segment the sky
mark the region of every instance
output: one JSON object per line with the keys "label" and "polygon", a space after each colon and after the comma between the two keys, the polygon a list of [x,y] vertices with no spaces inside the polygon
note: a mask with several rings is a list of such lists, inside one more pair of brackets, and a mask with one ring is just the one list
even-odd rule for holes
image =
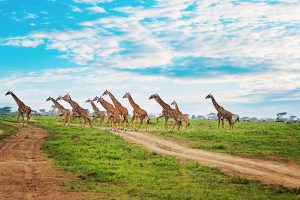
{"label": "sky", "polygon": [[[50,109],[52,104],[45,101],[49,96],[56,97],[67,93],[84,108],[92,109],[85,100],[101,95],[107,89],[112,92],[119,101],[131,111],[131,107],[127,100],[122,98],[126,92],[130,92],[134,100],[149,113],[159,113],[163,110],[155,101],[148,99],[151,94],[158,93],[165,102],[170,103],[175,99],[183,113],[202,115],[212,112],[216,112],[210,100],[204,99],[209,93],[213,94],[219,104],[233,113],[243,116],[264,118],[275,117],[277,113],[283,112],[300,117],[300,0],[158,0],[69,0],[61,1],[55,0],[33,1],[0,0],[0,95],[0,107],[11,106],[16,110],[16,105],[12,98],[4,95],[8,89],[12,91],[34,110],[43,108]],[[62,104],[69,108],[67,103]]]}

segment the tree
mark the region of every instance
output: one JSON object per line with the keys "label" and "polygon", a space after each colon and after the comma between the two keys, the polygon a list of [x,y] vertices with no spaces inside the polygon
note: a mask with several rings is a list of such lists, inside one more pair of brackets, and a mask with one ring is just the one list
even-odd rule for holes
{"label": "tree", "polygon": [[46,109],[39,109],[39,112],[43,115],[45,115]]}
{"label": "tree", "polygon": [[217,118],[217,114],[215,113],[209,113],[208,115],[207,113],[207,118],[210,120],[216,120]]}
{"label": "tree", "polygon": [[0,115],[5,115],[10,113],[11,111],[11,107],[2,107],[4,108],[0,108]]}

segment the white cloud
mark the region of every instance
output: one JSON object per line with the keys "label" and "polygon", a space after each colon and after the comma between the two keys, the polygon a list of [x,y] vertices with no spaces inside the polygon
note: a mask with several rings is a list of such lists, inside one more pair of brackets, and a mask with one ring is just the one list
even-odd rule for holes
{"label": "white cloud", "polygon": [[28,19],[34,19],[38,17],[38,15],[36,14],[31,13],[27,13],[25,17],[23,18]]}
{"label": "white cloud", "polygon": [[80,8],[76,6],[71,6],[73,12],[82,12],[84,11]]}
{"label": "white cloud", "polygon": [[0,46],[15,46],[30,47],[34,48],[44,43],[42,39],[38,39],[25,37],[12,37],[14,38],[9,38],[2,40],[0,40]]}
{"label": "white cloud", "polygon": [[111,2],[114,0],[74,0],[74,2],[79,3],[86,3],[91,4],[104,3]]}
{"label": "white cloud", "polygon": [[101,7],[97,6],[91,6],[93,7],[88,7],[87,10],[88,10],[95,13],[106,13],[105,9]]}

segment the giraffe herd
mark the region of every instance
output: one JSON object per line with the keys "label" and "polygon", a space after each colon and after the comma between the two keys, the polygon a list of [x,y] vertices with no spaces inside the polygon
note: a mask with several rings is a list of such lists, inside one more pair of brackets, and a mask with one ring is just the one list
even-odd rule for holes
{"label": "giraffe herd", "polygon": [[[62,96],[60,96],[56,99],[49,97],[45,101],[51,101],[58,110],[58,115],[55,119],[55,122],[63,116],[64,118],[64,125],[69,125],[75,118],[79,118],[82,127],[81,119],[84,119],[84,128],[87,124],[90,128],[98,117],[100,121],[99,126],[105,121],[105,131],[109,127],[114,130],[121,129],[127,130],[129,123],[129,118],[128,111],[115,97],[112,93],[106,90],[100,97],[96,96],[95,98],[86,100],[86,103],[90,103],[94,112],[91,120],[87,109],[80,107],[78,103],[73,100],[69,94]],[[168,104],[162,100],[158,94],[152,94],[149,98],[149,100],[154,99],[162,108],[162,114],[156,118],[156,127],[158,127],[158,122],[160,118],[164,118],[164,131],[168,131],[168,123],[169,119],[173,119],[175,123],[174,123],[171,131],[173,132],[177,125],[176,131],[178,132],[184,121],[186,130],[190,125],[190,123],[188,115],[181,112],[178,105],[175,100],[171,104],[176,108],[173,108]],[[145,123],[146,131],[148,131],[148,126],[150,123],[147,112],[138,105],[133,99],[131,93],[126,93],[122,98],[127,98],[133,109],[133,113],[130,122],[131,130],[139,130],[143,123]],[[230,130],[233,130],[233,125],[237,120],[233,121],[233,114],[225,109],[217,103],[213,95],[209,94],[206,98],[211,100],[218,113],[217,115],[218,119],[218,130],[222,121],[222,126],[224,129],[224,119],[227,120],[230,126]],[[18,106],[18,121],[25,126],[27,125],[30,119],[31,109],[28,105],[27,107],[13,92],[9,91],[4,95],[11,95]],[[62,100],[69,103],[72,108],[72,112],[65,108],[57,101]],[[100,111],[94,102],[100,103],[107,113]],[[112,104],[107,101],[102,97],[108,95],[112,102]],[[24,119],[24,113],[26,116],[26,122]],[[20,120],[20,116],[22,116],[23,121]]]}

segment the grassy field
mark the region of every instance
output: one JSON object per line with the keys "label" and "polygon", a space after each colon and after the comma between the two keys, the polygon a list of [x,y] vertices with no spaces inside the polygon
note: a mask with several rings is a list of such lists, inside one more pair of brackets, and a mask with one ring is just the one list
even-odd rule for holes
{"label": "grassy field", "polygon": [[0,122],[0,141],[1,141],[13,134],[14,134],[19,130],[13,126],[12,126],[5,124],[4,124]]}
{"label": "grassy field", "polygon": [[[88,128],[82,129],[76,126],[68,127],[61,126],[54,123],[52,117],[34,117],[35,121],[31,123],[48,130],[48,136],[45,141],[42,148],[45,153],[52,159],[55,166],[62,170],[70,172],[81,179],[81,180],[65,186],[70,190],[99,192],[111,199],[299,199],[299,189],[291,190],[278,186],[267,186],[257,181],[236,177],[227,176],[215,169],[204,166],[194,162],[188,163],[181,163],[174,158],[161,156],[153,152],[149,152],[138,146],[126,142],[121,138],[110,133],[98,129]],[[15,118],[5,118],[4,120],[15,121]]]}
{"label": "grassy field", "polygon": [[[217,121],[191,121],[191,125],[187,131],[181,129],[180,133],[163,133],[163,121],[161,120],[159,125],[159,129],[155,130],[153,119],[153,123],[151,133],[162,136],[182,140],[189,144],[195,148],[204,149],[217,152],[226,153],[243,156],[274,159],[289,160],[300,164],[300,124],[288,124],[276,122],[237,122],[232,133],[220,128],[219,133],[217,130]],[[228,131],[228,124],[225,124],[225,127]]]}

